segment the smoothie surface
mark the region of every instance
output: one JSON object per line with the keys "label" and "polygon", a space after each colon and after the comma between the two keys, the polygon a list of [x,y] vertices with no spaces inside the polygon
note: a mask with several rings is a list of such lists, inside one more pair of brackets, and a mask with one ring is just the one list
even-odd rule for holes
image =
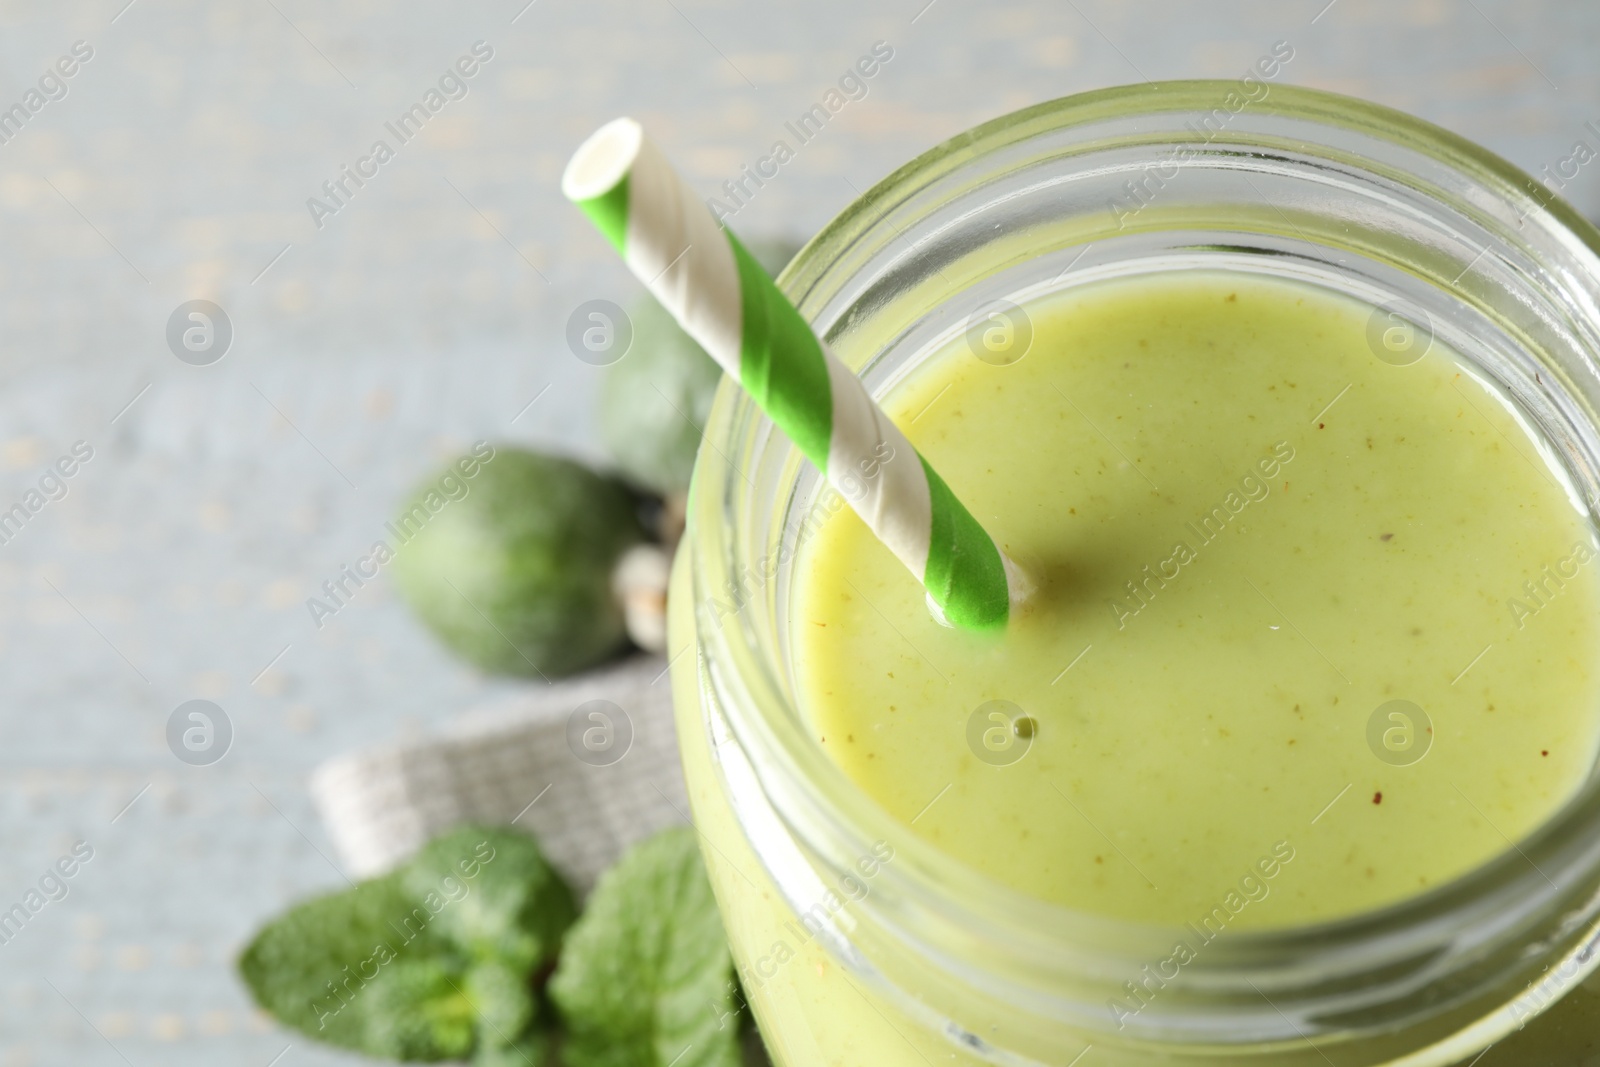
{"label": "smoothie surface", "polygon": [[1242,274],[1193,272],[1090,284],[1027,306],[1034,337],[1025,357],[1005,367],[979,361],[960,338],[885,400],[891,417],[1041,590],[1003,637],[985,639],[937,625],[920,586],[844,507],[805,540],[795,571],[794,659],[803,706],[820,744],[853,780],[903,822],[951,856],[1022,892],[1085,911],[1147,923],[1275,927],[1347,916],[1433,888],[1506,850],[1556,811],[1591,770],[1600,738],[1600,594],[1593,535],[1566,485],[1504,400],[1436,339],[1420,362],[1396,367],[1368,347],[1370,306],[1311,286]]}

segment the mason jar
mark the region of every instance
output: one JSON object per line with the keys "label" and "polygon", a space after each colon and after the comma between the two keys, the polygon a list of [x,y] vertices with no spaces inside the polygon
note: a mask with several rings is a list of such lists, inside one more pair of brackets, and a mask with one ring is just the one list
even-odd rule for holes
{"label": "mason jar", "polygon": [[[951,859],[878,806],[827,757],[812,735],[797,689],[791,597],[804,538],[841,502],[741,391],[724,383],[705,431],[670,596],[671,681],[695,820],[748,1002],[778,1067],[904,1067],[990,1064],[1113,1067],[1249,1064],[1267,1067],[1466,1064],[1494,1045],[1479,1065],[1600,1063],[1600,1002],[1585,984],[1600,958],[1600,784],[1592,777],[1534,834],[1447,886],[1334,923],[1235,933],[1206,952],[1132,1020],[1106,1011],[1131,976],[1170,951],[1174,932],[1074,911],[1027,896]],[[991,301],[1176,270],[1227,270],[1289,278],[1383,307],[1448,344],[1515,403],[1592,517],[1600,492],[1599,233],[1533,179],[1485,150],[1415,118],[1360,101],[1258,78],[1149,84],[1076,95],[1008,115],[952,139],[888,176],[821,231],[781,275],[780,287],[877,397],[889,394]]]}

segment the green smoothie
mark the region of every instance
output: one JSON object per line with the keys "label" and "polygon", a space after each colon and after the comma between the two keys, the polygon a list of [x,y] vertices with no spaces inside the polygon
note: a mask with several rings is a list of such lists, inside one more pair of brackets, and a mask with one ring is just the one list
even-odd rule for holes
{"label": "green smoothie", "polygon": [[[1028,306],[1033,342],[1019,362],[991,366],[959,339],[884,398],[890,414],[1040,590],[1005,635],[991,640],[943,628],[929,616],[922,590],[846,507],[808,524],[794,570],[791,649],[802,705],[820,746],[911,835],[1025,893],[1096,914],[1171,926],[1192,943],[1235,929],[1285,927],[1369,910],[1436,886],[1503,852],[1574,794],[1600,745],[1600,681],[1591,667],[1600,634],[1594,539],[1568,487],[1507,403],[1438,342],[1410,366],[1378,358],[1368,339],[1374,308],[1321,290],[1251,275],[1187,273],[1088,285]],[[702,713],[687,553],[679,552],[671,598],[674,697],[691,800],[744,987],[779,1067],[975,1067],[982,1061],[868,990],[801,926],[757,859],[726,798]],[[1593,979],[1483,1057],[1477,1067],[1600,1064]],[[1098,1044],[1079,1067],[1152,1063]]]}
{"label": "green smoothie", "polygon": [[1600,596],[1592,534],[1567,488],[1506,401],[1435,340],[1421,361],[1402,366],[1376,357],[1368,339],[1373,307],[1311,287],[1238,274],[1187,273],[1084,287],[1027,308],[1034,337],[1025,358],[1001,367],[976,359],[963,339],[887,399],[891,415],[1009,554],[1039,582],[1039,593],[1001,639],[985,640],[938,625],[921,589],[848,508],[828,519],[801,549],[795,603],[797,673],[818,742],[864,790],[952,858],[1040,898],[1095,914],[1206,931],[1324,921],[1391,903],[1459,876],[1533,830],[1572,794],[1594,763],[1600,734]]}

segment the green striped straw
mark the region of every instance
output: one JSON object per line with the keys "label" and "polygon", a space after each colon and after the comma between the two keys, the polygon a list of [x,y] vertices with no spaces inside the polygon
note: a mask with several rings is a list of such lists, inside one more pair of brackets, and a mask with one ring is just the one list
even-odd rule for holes
{"label": "green striped straw", "polygon": [[860,379],[833,354],[736,238],[719,224],[635,121],[622,117],[602,127],[577,150],[563,175],[562,188],[620,253],[631,270],[698,343],[736,380],[925,587],[931,605],[947,623],[969,630],[1003,630],[1013,609],[1031,590],[1028,581],[868,394]]}

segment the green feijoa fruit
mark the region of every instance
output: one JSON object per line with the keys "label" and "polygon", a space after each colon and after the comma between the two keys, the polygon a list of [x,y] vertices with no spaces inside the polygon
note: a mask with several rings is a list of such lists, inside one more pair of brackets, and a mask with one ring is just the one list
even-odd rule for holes
{"label": "green feijoa fruit", "polygon": [[596,664],[617,652],[625,641],[623,610],[612,589],[612,573],[624,551],[644,538],[632,494],[620,483],[571,460],[529,451],[483,445],[420,487],[393,524],[397,539],[394,564],[398,586],[421,620],[450,648],[488,672],[555,678]]}

